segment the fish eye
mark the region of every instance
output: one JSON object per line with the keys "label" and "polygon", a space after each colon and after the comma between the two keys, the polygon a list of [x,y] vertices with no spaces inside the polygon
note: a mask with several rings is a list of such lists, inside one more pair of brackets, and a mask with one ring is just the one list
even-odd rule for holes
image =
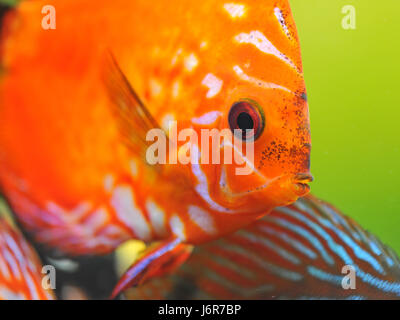
{"label": "fish eye", "polygon": [[260,136],[264,129],[265,124],[264,117],[263,113],[259,105],[254,101],[249,99],[245,99],[237,102],[233,104],[229,112],[228,119],[230,128],[235,135],[244,141],[254,141]]}

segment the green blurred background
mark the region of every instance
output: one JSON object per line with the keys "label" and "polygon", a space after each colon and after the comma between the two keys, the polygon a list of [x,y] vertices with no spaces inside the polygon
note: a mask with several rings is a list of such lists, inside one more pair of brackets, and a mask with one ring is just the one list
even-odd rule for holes
{"label": "green blurred background", "polygon": [[[312,156],[312,171],[316,181],[312,185],[312,193],[331,202],[400,253],[400,120],[400,78],[400,17],[400,0],[383,0],[378,2],[362,0],[290,0],[297,25],[301,42],[305,75],[310,107],[313,145]],[[356,30],[346,30],[342,29],[342,8],[346,5],[353,5],[356,10]]]}

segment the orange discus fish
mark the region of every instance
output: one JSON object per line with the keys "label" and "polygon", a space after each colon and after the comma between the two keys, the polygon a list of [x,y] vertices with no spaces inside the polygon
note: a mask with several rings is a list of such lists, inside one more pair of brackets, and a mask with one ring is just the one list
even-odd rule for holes
{"label": "orange discus fish", "polygon": [[45,274],[42,274],[42,266],[36,254],[33,249],[22,236],[5,218],[0,216],[0,300],[50,300],[54,299],[51,289],[44,289],[42,285],[42,281]]}
{"label": "orange discus fish", "polygon": [[[0,183],[15,212],[36,240],[72,255],[106,253],[127,239],[134,238],[149,242],[160,240],[124,276],[114,293],[130,285],[137,285],[149,277],[171,271],[188,257],[192,245],[208,241],[234,231],[261,217],[277,206],[290,204],[309,191],[310,139],[308,108],[297,32],[287,0],[200,1],[178,0],[149,1],[145,0],[69,0],[24,1],[7,18],[3,28],[2,55],[3,73],[0,86]],[[202,139],[204,131],[215,134]],[[47,29],[46,23],[53,23],[54,29]]]}
{"label": "orange discus fish", "polygon": [[196,247],[190,258],[174,275],[152,280],[141,287],[125,291],[125,296],[129,299],[307,299],[349,299],[353,300],[374,299],[400,299],[400,260],[396,253],[373,235],[329,204],[310,195],[287,207],[274,209],[271,213],[244,229],[216,241]]}

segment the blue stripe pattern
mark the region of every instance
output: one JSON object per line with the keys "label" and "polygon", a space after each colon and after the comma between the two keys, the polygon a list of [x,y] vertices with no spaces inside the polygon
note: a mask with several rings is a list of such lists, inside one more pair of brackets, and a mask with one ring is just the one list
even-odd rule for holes
{"label": "blue stripe pattern", "polygon": [[[328,204],[312,196],[308,196],[287,207],[279,208],[247,228],[225,238],[202,246],[195,249],[193,255],[177,274],[169,278],[171,287],[166,285],[167,278],[151,280],[151,286],[162,296],[171,299],[197,299],[343,299],[357,300],[374,299],[400,299],[400,260],[393,250],[381,243],[378,239]],[[347,265],[353,266],[355,277],[355,289],[345,289],[341,286],[344,279],[350,275],[341,270]],[[129,297],[137,299],[144,298],[141,294],[143,288],[149,293],[150,287],[131,289]],[[180,290],[185,287],[185,291]]]}

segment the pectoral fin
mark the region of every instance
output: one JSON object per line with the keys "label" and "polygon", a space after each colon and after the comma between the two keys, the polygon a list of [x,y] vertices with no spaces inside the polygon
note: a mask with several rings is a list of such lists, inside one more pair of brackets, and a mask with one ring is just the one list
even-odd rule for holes
{"label": "pectoral fin", "polygon": [[159,129],[164,134],[167,141],[167,134],[161,128],[139,97],[118,64],[113,54],[109,52],[105,59],[103,74],[103,80],[111,102],[111,107],[121,134],[121,138],[130,151],[144,159],[147,147],[153,142],[146,141],[146,136],[149,130],[154,129]]}
{"label": "pectoral fin", "polygon": [[147,252],[130,267],[121,278],[115,287],[111,295],[111,300],[118,296],[121,292],[131,287],[137,286],[143,283],[149,278],[161,276],[173,271],[181,265],[189,257],[193,247],[190,245],[182,243],[180,239],[175,238],[168,241],[163,241],[153,248],[149,248]]}

